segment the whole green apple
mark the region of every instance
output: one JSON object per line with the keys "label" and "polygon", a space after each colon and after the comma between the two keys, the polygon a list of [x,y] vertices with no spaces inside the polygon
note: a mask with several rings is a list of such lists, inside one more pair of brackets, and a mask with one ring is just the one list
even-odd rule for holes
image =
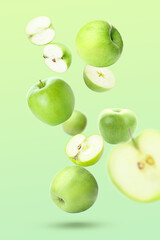
{"label": "whole green apple", "polygon": [[70,118],[62,124],[62,127],[65,132],[70,135],[75,135],[81,133],[85,128],[87,123],[87,119],[85,115],[79,111],[78,110],[74,110]]}
{"label": "whole green apple", "polygon": [[63,80],[59,78],[55,77],[51,77],[46,79],[45,79],[35,84],[28,92],[27,96],[27,100],[29,107],[34,115],[43,122],[44,122],[50,125],[56,125],[60,124],[68,119],[71,115],[74,108],[74,95],[70,86]]}
{"label": "whole green apple", "polygon": [[82,167],[78,166],[70,166],[61,170],[54,178],[51,184],[50,191],[51,197],[54,202],[58,207],[67,212],[73,213],[85,211],[93,205],[97,197],[98,191],[98,186],[96,181],[93,175],[88,171]]}
{"label": "whole green apple", "polygon": [[125,142],[129,140],[130,138],[130,132],[132,135],[135,130],[137,125],[136,115],[130,110],[126,109],[118,109],[114,108],[116,109],[106,109],[102,111],[99,117],[99,129],[101,134],[106,142],[113,144],[116,144],[121,142]]}
{"label": "whole green apple", "polygon": [[146,130],[140,134],[135,140],[133,138],[131,142],[118,144],[118,145],[114,147],[109,156],[108,162],[108,170],[112,181],[121,192],[133,200],[141,202],[150,202],[160,200],[160,139],[160,132],[153,130]]}
{"label": "whole green apple", "polygon": [[119,58],[121,54],[123,47],[123,42],[120,34],[114,26],[105,21],[95,20],[97,21],[92,21],[83,26],[79,31],[76,37],[76,48],[79,55],[86,63],[92,66],[99,67],[106,67],[111,65],[116,62]]}

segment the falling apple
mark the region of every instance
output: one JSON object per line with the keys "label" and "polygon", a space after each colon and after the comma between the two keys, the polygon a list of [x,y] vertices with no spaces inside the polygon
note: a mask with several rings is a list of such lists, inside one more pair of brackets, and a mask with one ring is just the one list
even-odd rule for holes
{"label": "falling apple", "polygon": [[132,111],[128,109],[112,108],[114,109],[105,109],[100,113],[98,121],[99,127],[100,132],[105,141],[111,144],[116,144],[121,142],[125,142],[129,140],[130,138],[130,132],[133,134],[136,128],[137,124],[136,116],[133,111]]}
{"label": "falling apple", "polygon": [[114,87],[115,85],[115,78],[113,74],[109,69],[105,67],[101,68],[95,67],[88,65],[87,64],[84,70],[83,77],[86,84],[91,90],[98,92],[103,92],[108,90]]}
{"label": "falling apple", "polygon": [[44,122],[50,125],[57,125],[62,123],[68,119],[71,115],[73,111],[74,107],[74,95],[71,88],[65,81],[60,78],[55,77],[51,77],[40,81],[33,86],[28,92],[27,96],[27,100],[29,107],[34,115],[43,122]]}
{"label": "falling apple", "polygon": [[118,188],[118,189],[128,197],[134,200],[141,202],[149,202],[157,200],[160,200],[160,139],[160,132],[153,130],[146,130],[140,134],[136,139],[132,138],[132,141],[128,143],[122,143],[117,145],[112,151],[109,157],[108,162],[108,169],[110,177],[113,182]]}
{"label": "falling apple", "polygon": [[66,146],[66,154],[72,162],[73,162],[78,165],[83,166],[89,166],[94,164],[101,158],[103,151],[104,147],[104,143],[103,138],[99,135],[98,134],[92,135],[88,137],[82,134],[78,134],[78,135],[73,136],[69,141]]}
{"label": "falling apple", "polygon": [[52,41],[55,35],[55,32],[51,24],[51,22],[49,18],[45,16],[41,16],[33,19],[27,24],[26,29],[26,33],[31,41],[33,43],[37,45],[43,45],[48,43]]}
{"label": "falling apple", "polygon": [[74,110],[70,118],[62,124],[62,127],[65,132],[70,135],[75,135],[81,133],[85,128],[87,123],[87,119],[85,115],[79,111],[78,110]]}
{"label": "falling apple", "polygon": [[79,55],[86,63],[92,66],[99,67],[106,67],[111,65],[115,63],[119,58],[122,52],[123,46],[123,42],[120,34],[116,28],[110,24],[108,22],[99,20],[95,20],[88,23],[81,28],[78,33],[76,37],[76,48]]}
{"label": "falling apple", "polygon": [[50,189],[50,194],[53,201],[59,208],[67,212],[74,213],[76,213],[81,212],[86,210],[92,206],[96,200],[98,193],[98,186],[96,181],[93,175],[88,171],[82,167],[78,166],[68,166],[70,167],[66,167],[59,172],[54,178],[51,184]]}
{"label": "falling apple", "polygon": [[68,48],[62,44],[58,43],[53,43],[49,44],[44,47],[43,56],[45,60],[46,65],[53,71],[55,72],[62,73],[66,71],[69,67],[71,63],[71,54]]}

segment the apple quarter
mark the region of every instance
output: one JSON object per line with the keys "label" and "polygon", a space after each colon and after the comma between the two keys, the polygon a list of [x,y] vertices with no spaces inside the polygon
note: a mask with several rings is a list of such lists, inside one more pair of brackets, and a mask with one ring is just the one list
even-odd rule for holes
{"label": "apple quarter", "polygon": [[55,32],[51,25],[51,22],[49,18],[45,16],[41,16],[33,19],[28,23],[25,30],[32,43],[36,44],[37,45],[43,45],[48,43],[52,41],[55,35]]}

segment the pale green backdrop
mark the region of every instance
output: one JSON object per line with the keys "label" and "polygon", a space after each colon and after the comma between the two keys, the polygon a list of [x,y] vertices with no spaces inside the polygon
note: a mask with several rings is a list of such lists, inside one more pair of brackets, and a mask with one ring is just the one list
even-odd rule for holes
{"label": "pale green backdrop", "polygon": [[[30,1],[11,0],[2,2],[0,7],[1,11],[0,29],[1,37],[0,77],[1,81],[0,85],[1,125],[0,135],[1,140],[0,159],[0,239],[5,240],[16,239],[26,240],[63,239],[102,239],[115,240],[119,239],[128,240],[143,239],[147,240],[152,238],[159,239],[160,217],[160,202],[145,204],[136,203],[124,197],[111,183],[106,170],[107,157],[112,147],[106,143],[103,158],[95,165],[88,168],[95,176],[99,185],[99,196],[94,206],[85,212],[77,214],[71,214],[63,212],[54,205],[50,199],[49,192],[49,185],[54,175],[64,167],[72,164],[65,155],[64,149],[69,137],[62,131],[61,126],[51,127],[42,123],[31,114],[26,103],[26,92],[37,80],[56,75],[63,77],[73,88],[76,99],[76,108],[88,115],[88,125],[85,133],[89,135],[98,132],[97,123],[97,116],[102,109],[114,107],[131,108],[138,116],[138,126],[136,134],[147,128],[160,129],[160,41],[160,17],[159,13],[160,5],[158,0],[147,1],[141,0],[128,1],[124,0],[100,0],[96,1],[86,0],[77,1],[71,0],[60,0]],[[77,55],[74,47],[75,37],[78,30],[84,23],[97,19],[107,20],[117,27],[124,39],[124,49],[120,60],[110,68],[115,74],[117,81],[116,87],[107,93],[95,93],[88,89],[83,82],[82,75],[84,64]],[[55,40],[66,44],[72,50],[73,62],[69,70],[63,74],[55,74],[45,65],[42,57],[43,47],[32,45],[25,35],[24,30],[28,21],[32,18],[41,15],[45,15],[50,17],[56,32]]]}

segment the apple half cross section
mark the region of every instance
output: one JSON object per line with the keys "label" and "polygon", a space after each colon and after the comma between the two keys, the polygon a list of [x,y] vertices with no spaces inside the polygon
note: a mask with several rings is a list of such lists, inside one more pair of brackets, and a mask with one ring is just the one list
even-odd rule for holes
{"label": "apple half cross section", "polygon": [[85,166],[89,166],[94,164],[101,158],[103,151],[104,147],[104,143],[103,138],[99,135],[98,134],[92,135],[88,137],[82,134],[77,134],[71,138],[66,146],[66,154],[72,162],[76,164],[77,165]]}
{"label": "apple half cross section", "polygon": [[133,142],[133,140],[129,143],[122,143],[117,145],[112,151],[109,157],[108,162],[108,169],[110,177],[113,182],[118,188],[118,189],[128,197],[134,200],[141,202],[151,202],[156,200],[160,200],[160,132],[153,130],[146,130],[140,134]]}
{"label": "apple half cross section", "polygon": [[43,56],[45,60],[46,65],[53,71],[55,72],[62,73],[66,71],[69,67],[71,63],[71,54],[68,48],[62,44],[58,43],[52,43],[54,44],[49,44],[44,47]]}
{"label": "apple half cross section", "polygon": [[45,16],[41,16],[33,19],[27,24],[26,30],[25,30],[32,43],[36,44],[37,45],[43,45],[48,43],[52,41],[55,35],[55,32],[51,25],[51,22],[49,18]]}
{"label": "apple half cross section", "polygon": [[107,68],[106,67],[100,68],[88,65],[87,64],[84,70],[83,77],[86,84],[91,90],[98,92],[103,92],[108,90],[114,87],[115,85],[115,78],[112,72]]}

